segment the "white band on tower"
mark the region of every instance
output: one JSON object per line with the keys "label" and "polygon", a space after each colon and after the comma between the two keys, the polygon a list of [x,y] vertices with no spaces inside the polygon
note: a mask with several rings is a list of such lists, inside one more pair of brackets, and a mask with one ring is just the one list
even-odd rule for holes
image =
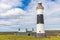
{"label": "white band on tower", "polygon": [[43,14],[43,11],[42,13],[43,9],[37,9],[37,15]]}

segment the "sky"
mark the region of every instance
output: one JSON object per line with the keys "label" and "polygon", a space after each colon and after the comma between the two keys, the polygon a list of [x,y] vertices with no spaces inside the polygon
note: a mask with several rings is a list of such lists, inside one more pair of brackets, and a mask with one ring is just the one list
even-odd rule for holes
{"label": "sky", "polygon": [[37,12],[36,14],[36,8],[39,2],[41,2],[43,4],[44,8],[43,14],[44,16],[44,29],[47,30],[60,30],[60,0],[0,0],[0,32],[5,32],[14,31],[18,31],[19,27],[21,30],[21,31],[25,31],[26,28],[28,28],[28,30],[32,30],[33,27],[36,32],[36,24],[37,26],[36,21],[36,16]]}

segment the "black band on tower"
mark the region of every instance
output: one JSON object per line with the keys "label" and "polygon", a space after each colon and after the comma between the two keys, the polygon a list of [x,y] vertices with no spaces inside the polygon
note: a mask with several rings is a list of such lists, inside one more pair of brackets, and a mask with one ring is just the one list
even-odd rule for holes
{"label": "black band on tower", "polygon": [[43,14],[39,14],[41,15],[37,15],[37,24],[40,24],[38,23],[44,24]]}

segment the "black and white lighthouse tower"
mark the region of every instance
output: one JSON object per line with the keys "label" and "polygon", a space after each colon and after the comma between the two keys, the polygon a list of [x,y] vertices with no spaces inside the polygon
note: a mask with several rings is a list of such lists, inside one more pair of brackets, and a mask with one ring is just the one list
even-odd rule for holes
{"label": "black and white lighthouse tower", "polygon": [[45,37],[44,23],[43,13],[44,7],[43,8],[42,3],[38,3],[38,5],[36,9],[38,10],[36,10],[37,12],[37,26],[36,37]]}

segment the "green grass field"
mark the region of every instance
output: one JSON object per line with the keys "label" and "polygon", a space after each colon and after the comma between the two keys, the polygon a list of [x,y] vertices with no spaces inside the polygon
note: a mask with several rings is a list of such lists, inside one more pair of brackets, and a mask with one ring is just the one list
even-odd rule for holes
{"label": "green grass field", "polygon": [[0,40],[60,40],[60,37],[54,37],[42,38],[37,38],[30,36],[22,36],[10,35],[0,35]]}

